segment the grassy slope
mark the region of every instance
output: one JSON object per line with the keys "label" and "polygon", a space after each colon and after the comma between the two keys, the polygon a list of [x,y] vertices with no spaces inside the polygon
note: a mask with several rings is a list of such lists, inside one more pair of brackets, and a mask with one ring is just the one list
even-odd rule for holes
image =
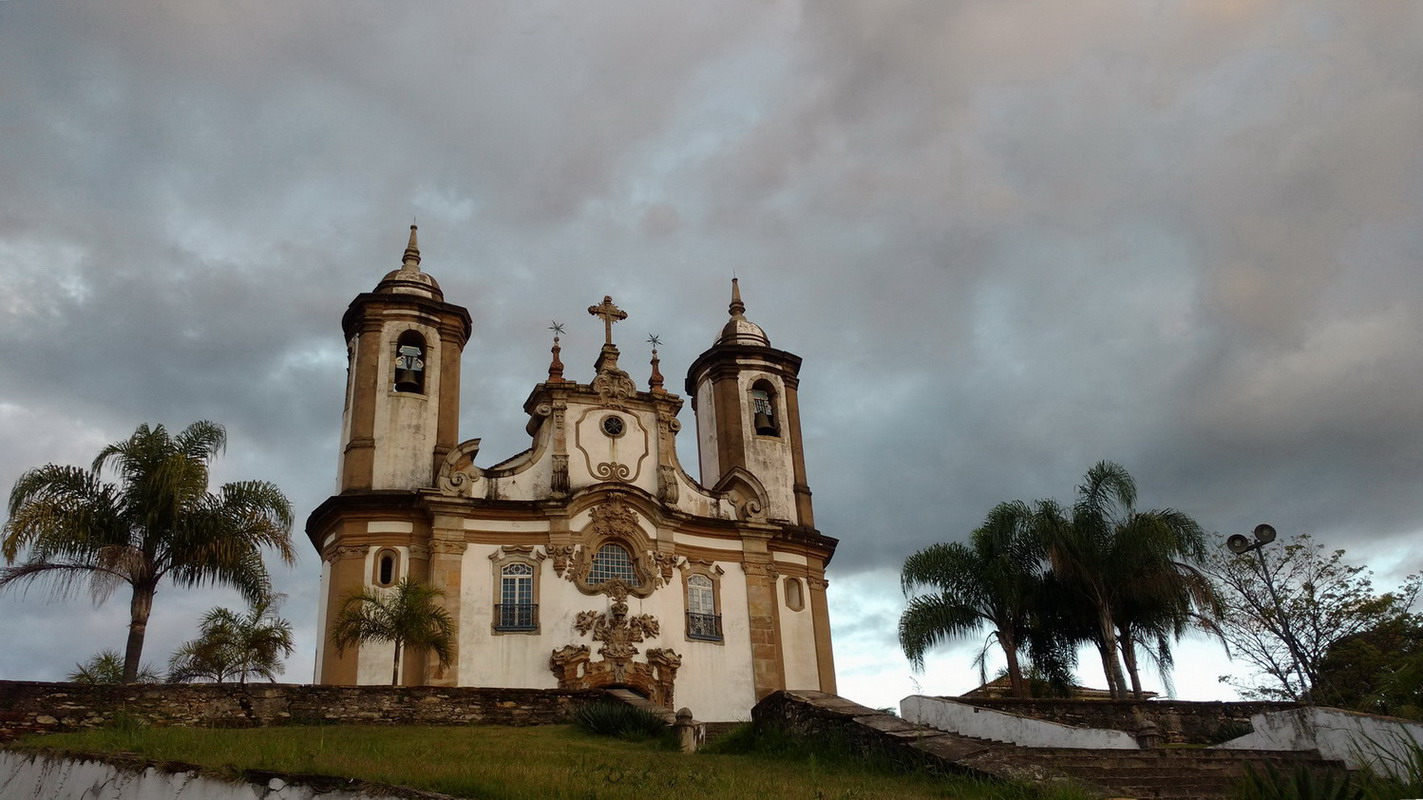
{"label": "grassy slope", "polygon": [[656,745],[596,737],[565,726],[525,728],[469,727],[459,728],[335,726],[249,729],[111,729],[28,738],[17,746],[29,749],[59,749],[75,752],[124,752],[156,761],[185,762],[228,773],[238,768],[348,777],[475,798],[505,798],[601,800],[648,798],[649,789],[659,796],[685,796],[708,800],[719,798],[896,798],[1016,798],[1032,796],[1020,788],[982,785],[957,778],[894,774],[855,759],[805,752],[681,755]]}

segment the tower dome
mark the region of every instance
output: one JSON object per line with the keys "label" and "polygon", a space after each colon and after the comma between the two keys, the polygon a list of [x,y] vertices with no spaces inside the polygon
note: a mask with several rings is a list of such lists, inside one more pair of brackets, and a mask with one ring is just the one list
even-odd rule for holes
{"label": "tower dome", "polygon": [[386,274],[375,289],[375,293],[396,294],[414,294],[443,301],[443,293],[435,278],[419,269],[420,257],[417,240],[417,225],[411,224],[409,243],[404,253],[402,266]]}
{"label": "tower dome", "polygon": [[723,328],[714,345],[751,345],[769,347],[770,343],[763,329],[758,325],[744,317],[745,306],[741,299],[737,278],[732,278],[732,299],[728,309],[731,317]]}

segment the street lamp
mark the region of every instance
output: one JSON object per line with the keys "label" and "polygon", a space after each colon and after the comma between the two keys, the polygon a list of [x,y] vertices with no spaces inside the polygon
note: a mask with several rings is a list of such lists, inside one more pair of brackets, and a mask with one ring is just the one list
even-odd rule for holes
{"label": "street lamp", "polygon": [[1242,534],[1235,534],[1228,537],[1226,544],[1229,550],[1237,555],[1243,555],[1252,551],[1261,551],[1260,555],[1251,563],[1265,584],[1270,595],[1279,624],[1280,633],[1294,661],[1296,674],[1300,681],[1301,692],[1307,692],[1311,685],[1304,671],[1305,661],[1301,648],[1290,627],[1289,617],[1281,603],[1273,583],[1271,572],[1265,564],[1262,548],[1276,539],[1276,529],[1271,525],[1261,523],[1253,529],[1254,543]]}

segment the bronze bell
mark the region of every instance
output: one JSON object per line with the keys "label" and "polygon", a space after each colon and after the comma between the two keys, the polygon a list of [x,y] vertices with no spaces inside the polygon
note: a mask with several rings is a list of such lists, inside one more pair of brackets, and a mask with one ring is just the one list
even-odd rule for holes
{"label": "bronze bell", "polygon": [[394,375],[395,381],[394,389],[398,392],[421,392],[423,388],[423,364],[420,349],[412,346],[401,346],[398,350]]}
{"label": "bronze bell", "polygon": [[762,410],[757,409],[754,418],[754,426],[756,434],[774,436],[779,434],[774,422],[769,414]]}

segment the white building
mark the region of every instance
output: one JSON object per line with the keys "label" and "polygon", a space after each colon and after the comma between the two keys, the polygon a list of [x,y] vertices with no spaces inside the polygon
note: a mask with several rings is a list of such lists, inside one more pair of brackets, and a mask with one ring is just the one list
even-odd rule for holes
{"label": "white building", "polygon": [[[713,345],[691,364],[685,385],[696,415],[700,481],[685,472],[675,447],[683,398],[664,389],[655,350],[646,391],[619,366],[612,325],[627,316],[607,298],[587,311],[603,320],[606,336],[590,383],[566,379],[556,337],[548,376],[524,401],[531,447],[490,467],[476,467],[479,439],[457,442],[461,354],[473,328],[467,309],[446,302],[435,279],[422,271],[413,225],[403,265],[353,301],[342,319],[350,357],[337,493],[309,517],[306,532],[323,557],[321,619],[325,630],[347,596],[368,587],[389,587],[408,575],[439,587],[458,631],[456,657],[445,670],[423,653],[407,652],[400,667],[403,684],[548,688],[628,687],[669,708],[687,706],[705,720],[745,719],[755,701],[779,687],[836,691],[824,573],[837,542],[815,530],[805,472],[797,394],[800,357],[773,348],[761,328],[748,320],[734,280],[730,316]],[[316,681],[337,684],[389,683],[393,652],[389,644],[336,649],[327,637],[317,653]]]}

